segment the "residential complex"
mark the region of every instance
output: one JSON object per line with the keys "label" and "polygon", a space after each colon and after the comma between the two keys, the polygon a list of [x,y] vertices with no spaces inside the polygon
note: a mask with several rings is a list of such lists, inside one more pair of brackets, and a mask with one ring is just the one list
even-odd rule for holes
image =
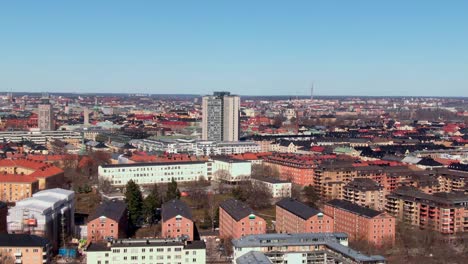
{"label": "residential complex", "polygon": [[219,211],[219,234],[221,238],[238,238],[249,235],[254,234],[262,234],[266,233],[266,220],[259,216],[246,204],[238,200],[233,199],[229,199],[224,201],[220,204]]}
{"label": "residential complex", "polygon": [[363,240],[379,246],[386,244],[393,244],[395,240],[395,236],[396,218],[386,213],[377,211],[369,208],[360,206],[344,200],[335,199],[325,203],[324,209],[324,213],[332,217],[333,218],[334,228],[335,232],[343,232],[348,234],[351,240],[356,241]]}
{"label": "residential complex", "polygon": [[334,232],[334,222],[332,218],[315,209],[310,207],[305,204],[291,198],[285,198],[276,203],[276,223],[275,230],[279,233],[305,233],[309,232],[314,233],[330,233]]}
{"label": "residential complex", "polygon": [[38,106],[38,126],[41,131],[50,131],[55,130],[54,125],[53,107],[52,106],[49,101],[49,98],[43,98]]}
{"label": "residential complex", "polygon": [[355,178],[350,182],[343,187],[342,199],[350,202],[364,207],[368,207],[382,212],[385,208],[385,192],[383,187],[373,180],[368,178]]}
{"label": "residential complex", "polygon": [[114,200],[102,202],[93,214],[89,216],[88,219],[87,228],[88,240],[93,242],[100,241],[107,241],[110,239],[122,238],[126,238],[128,233],[128,213],[126,204],[122,201]]}
{"label": "residential complex", "polygon": [[[0,257],[4,258],[5,263],[32,264],[46,264],[51,263],[53,255],[52,245],[50,243],[48,239],[39,236],[27,234],[4,234],[0,233]],[[8,262],[6,258],[8,258],[13,262]]]}
{"label": "residential complex", "polygon": [[412,225],[434,230],[444,234],[455,234],[468,232],[468,196],[462,192],[455,192],[427,194],[413,187],[402,187],[387,195],[386,211],[401,220]]}

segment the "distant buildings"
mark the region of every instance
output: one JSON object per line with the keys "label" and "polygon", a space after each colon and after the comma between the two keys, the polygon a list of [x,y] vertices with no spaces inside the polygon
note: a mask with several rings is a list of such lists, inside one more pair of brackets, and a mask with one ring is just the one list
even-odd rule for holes
{"label": "distant buildings", "polygon": [[427,194],[413,187],[401,187],[387,196],[386,211],[401,220],[409,224],[422,228],[426,228],[434,230],[443,234],[456,234],[468,231],[468,196],[462,192],[455,192]]}
{"label": "distant buildings", "polygon": [[348,247],[348,238],[346,234],[342,233],[301,233],[299,234],[270,234],[252,235],[232,240],[233,246],[233,263],[241,264],[258,263],[273,263],[277,264],[296,263],[346,263],[377,264],[386,263],[384,256],[369,256],[358,252]]}
{"label": "distant buildings", "polygon": [[233,199],[229,199],[224,201],[220,204],[219,211],[219,230],[221,238],[240,238],[248,235],[255,234],[262,234],[266,233],[266,221],[255,213],[250,206],[238,200]]}
{"label": "distant buildings", "polygon": [[240,124],[239,122],[240,96],[232,95],[228,92],[216,92],[211,96],[204,96],[202,100],[202,140],[223,141],[238,141],[239,137],[239,128]]}
{"label": "distant buildings", "polygon": [[104,263],[115,264],[144,263],[155,263],[168,264],[181,263],[206,264],[206,244],[202,241],[185,241],[178,239],[158,239],[151,238],[147,239],[123,239],[115,240],[107,244],[93,243],[86,249],[86,264],[106,264]]}
{"label": "distant buildings", "polygon": [[277,233],[330,233],[334,232],[333,218],[320,212],[320,211],[310,207],[303,203],[291,198],[285,198],[276,203],[276,224],[275,228]]}
{"label": "distant buildings", "polygon": [[351,240],[356,241],[363,240],[378,246],[385,244],[393,244],[395,240],[395,231],[396,219],[391,215],[368,208],[360,206],[344,200],[335,199],[325,203],[324,210],[325,214],[330,215],[333,219],[335,232],[343,232],[348,234]]}
{"label": "distant buildings", "polygon": [[[12,262],[11,263],[28,264],[46,264],[51,263],[53,254],[52,247],[48,239],[34,235],[26,234],[0,234],[0,257],[2,258],[9,257]],[[5,263],[9,263],[11,262],[6,261]]]}
{"label": "distant buildings", "polygon": [[128,214],[126,204],[122,201],[111,200],[113,201],[107,201],[102,203],[91,216],[88,217],[87,229],[88,237],[88,241],[107,241],[108,239],[125,238],[127,237],[128,223]]}
{"label": "distant buildings", "polygon": [[53,107],[50,103],[48,98],[43,98],[42,97],[41,102],[38,106],[38,126],[41,132],[42,131],[50,131],[55,130],[54,127]]}
{"label": "distant buildings", "polygon": [[73,191],[56,188],[42,191],[34,194],[33,197],[18,201],[15,206],[9,209],[7,218],[8,232],[14,234],[31,234],[40,236],[49,239],[55,251],[62,242],[62,238],[67,238],[74,234],[74,229],[75,195]]}
{"label": "distant buildings", "polygon": [[191,209],[182,201],[178,199],[174,199],[163,204],[161,209],[162,223],[162,237],[167,238],[184,238],[188,240],[194,240],[194,234],[195,226],[192,215]]}

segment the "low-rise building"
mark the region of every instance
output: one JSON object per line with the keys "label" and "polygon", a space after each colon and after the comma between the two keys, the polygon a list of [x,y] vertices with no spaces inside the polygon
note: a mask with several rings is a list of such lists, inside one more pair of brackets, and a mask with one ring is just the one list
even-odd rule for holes
{"label": "low-rise building", "polygon": [[185,182],[196,181],[203,177],[207,180],[207,162],[203,161],[172,161],[168,162],[142,163],[119,164],[103,165],[99,167],[98,172],[100,178],[109,180],[113,186],[125,186],[129,180],[131,180],[140,185],[149,185],[161,183],[169,183],[173,179],[178,182]]}
{"label": "low-rise building", "polygon": [[303,233],[310,232],[329,233],[334,232],[333,219],[329,216],[311,207],[292,198],[285,198],[276,203],[276,226],[275,228],[278,233]]}
{"label": "low-rise building", "polygon": [[439,193],[429,194],[423,192],[413,187],[404,186],[399,188],[387,196],[386,211],[401,220],[412,225],[434,230],[443,234],[454,234],[468,232],[468,195],[462,192]]}
{"label": "low-rise building", "polygon": [[174,199],[167,202],[162,205],[161,213],[162,219],[162,236],[165,238],[182,238],[184,237],[189,240],[194,240],[194,234],[195,226],[192,215],[191,209],[182,201],[178,199]]}
{"label": "low-rise building", "polygon": [[[301,233],[299,234],[268,234],[252,235],[237,239],[232,239],[233,249],[233,263],[241,264],[256,263],[267,263],[265,257],[267,257],[271,262],[276,264],[297,263],[350,263],[377,264],[386,263],[385,257],[376,255],[371,256],[365,255],[348,247],[348,236],[344,233]],[[263,262],[255,262],[259,260]]]}
{"label": "low-rise building", "polygon": [[113,200],[111,201],[107,201],[102,203],[91,216],[88,217],[87,229],[88,239],[90,241],[99,241],[120,238],[126,238],[128,229],[128,214],[126,205],[123,201]]}
{"label": "low-rise building", "polygon": [[292,183],[288,181],[286,181],[271,177],[251,177],[251,182],[255,184],[258,184],[269,190],[273,198],[277,198],[290,197],[291,193]]}
{"label": "low-rise building", "polygon": [[72,191],[56,188],[37,192],[31,197],[17,202],[16,205],[8,210],[7,223],[8,232],[14,234],[32,234],[47,238],[53,246],[54,250],[58,249],[60,239],[63,237],[70,237],[74,232],[75,193]]}
{"label": "low-rise building", "polygon": [[140,263],[153,263],[170,264],[181,263],[206,264],[206,244],[202,241],[186,241],[178,239],[158,239],[150,238],[148,239],[124,239],[114,240],[107,244],[101,243],[93,243],[86,249],[86,264],[117,264]]}
{"label": "low-rise building", "polygon": [[[45,264],[51,263],[53,254],[51,245],[49,241],[45,238],[34,235],[24,234],[0,234],[0,256],[3,263],[35,264]],[[7,261],[10,260],[11,262]]]}
{"label": "low-rise building", "polygon": [[266,222],[263,218],[259,216],[246,204],[238,200],[234,199],[229,199],[224,201],[220,204],[219,211],[219,229],[220,237],[225,238],[239,238],[247,235],[254,234],[262,234],[266,233]]}
{"label": "low-rise building", "polygon": [[252,162],[232,158],[224,156],[213,157],[212,167],[213,171],[213,179],[217,181],[232,183],[236,183],[250,179],[252,168]]}
{"label": "low-rise building", "polygon": [[379,246],[386,244],[393,244],[395,240],[395,228],[396,222],[394,217],[384,212],[377,211],[369,208],[360,206],[344,200],[335,199],[325,203],[324,210],[325,214],[330,215],[333,219],[335,232],[344,232],[348,234],[351,240],[356,241],[363,240],[376,245]]}

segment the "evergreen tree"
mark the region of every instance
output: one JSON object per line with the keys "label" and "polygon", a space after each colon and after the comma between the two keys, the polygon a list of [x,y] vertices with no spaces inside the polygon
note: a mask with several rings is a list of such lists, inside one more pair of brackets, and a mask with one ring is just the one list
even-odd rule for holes
{"label": "evergreen tree", "polygon": [[317,204],[316,203],[320,200],[320,196],[319,195],[316,191],[312,185],[307,185],[309,186],[304,187],[302,191],[303,194],[307,204],[312,207],[317,208]]}
{"label": "evergreen tree", "polygon": [[146,220],[149,224],[153,224],[157,219],[157,209],[161,207],[161,197],[160,195],[158,186],[155,184],[146,198],[144,199],[143,204],[143,212]]}
{"label": "evergreen tree", "polygon": [[169,201],[173,199],[179,199],[181,196],[181,194],[177,186],[177,182],[176,182],[173,177],[171,181],[168,185],[167,191],[166,194],[166,201]]}
{"label": "evergreen tree", "polygon": [[126,184],[125,193],[125,199],[127,206],[129,214],[130,222],[133,224],[137,224],[139,220],[142,216],[142,212],[143,200],[141,191],[138,185],[132,180],[131,180]]}

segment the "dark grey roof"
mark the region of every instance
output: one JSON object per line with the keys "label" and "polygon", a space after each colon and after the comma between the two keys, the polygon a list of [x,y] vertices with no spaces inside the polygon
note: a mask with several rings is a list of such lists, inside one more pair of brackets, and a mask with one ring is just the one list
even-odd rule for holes
{"label": "dark grey roof", "polygon": [[192,220],[192,214],[190,209],[187,205],[187,204],[182,201],[178,199],[174,199],[167,202],[162,205],[161,213],[163,221],[163,222],[179,215],[185,218]]}
{"label": "dark grey roof", "polygon": [[1,201],[0,202],[0,209],[3,208],[7,207],[7,204],[5,202]]}
{"label": "dark grey roof", "polygon": [[338,208],[357,214],[370,218],[372,218],[381,214],[383,213],[379,211],[378,211],[352,203],[348,201],[337,199],[335,199],[325,203],[332,206]]}
{"label": "dark grey roof", "polygon": [[233,218],[237,221],[238,221],[250,215],[251,214],[255,214],[255,213],[251,207],[244,203],[238,200],[232,198],[227,200],[226,200],[221,203],[220,206],[225,211]]}
{"label": "dark grey roof", "polygon": [[236,259],[236,264],[270,264],[272,263],[268,257],[262,252],[256,251],[249,251],[249,252],[241,256]]}
{"label": "dark grey roof", "polygon": [[91,243],[86,250],[87,251],[91,252],[106,251],[110,251],[110,247],[107,247],[107,245],[103,243]]}
{"label": "dark grey roof", "polygon": [[277,178],[271,177],[265,177],[253,176],[255,177],[250,177],[253,179],[264,182],[273,183],[273,184],[278,183],[290,183],[289,181],[281,180]]}
{"label": "dark grey roof", "polygon": [[276,203],[276,205],[300,217],[305,220],[309,219],[311,217],[316,215],[321,212],[307,205],[292,198],[284,198]]}
{"label": "dark grey roof", "polygon": [[104,202],[101,204],[99,206],[96,210],[88,219],[89,221],[93,220],[102,216],[115,220],[118,223],[120,219],[125,216],[126,209],[126,205],[123,201],[115,200],[111,200],[113,201],[108,201]]}
{"label": "dark grey roof", "polygon": [[0,247],[44,247],[48,244],[50,244],[48,240],[48,239],[34,235],[24,234],[0,234]]}
{"label": "dark grey roof", "polygon": [[368,178],[355,178],[345,186],[345,188],[354,189],[362,191],[374,191],[383,189],[383,187],[373,180]]}
{"label": "dark grey roof", "polygon": [[187,241],[184,248],[187,249],[205,249],[206,247],[206,245],[204,241],[199,240],[195,240],[193,241]]}

